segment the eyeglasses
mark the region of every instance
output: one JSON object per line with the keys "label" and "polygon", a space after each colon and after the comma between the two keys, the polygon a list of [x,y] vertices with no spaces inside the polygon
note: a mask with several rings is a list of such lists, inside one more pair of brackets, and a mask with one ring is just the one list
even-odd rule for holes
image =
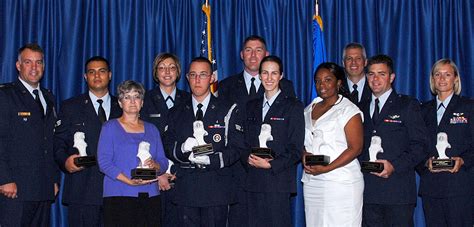
{"label": "eyeglasses", "polygon": [[177,66],[174,64],[167,65],[163,64],[159,64],[157,68],[159,72],[166,72],[164,71],[169,70],[171,72],[176,72],[177,70]]}
{"label": "eyeglasses", "polygon": [[212,75],[204,72],[203,72],[198,74],[196,73],[188,73],[188,78],[191,79],[197,79],[195,78],[199,77],[199,79],[205,79],[211,76]]}
{"label": "eyeglasses", "polygon": [[126,95],[124,96],[123,96],[122,100],[126,101],[127,102],[135,101],[138,100],[142,100],[142,96],[140,95],[136,95],[132,96],[130,95]]}

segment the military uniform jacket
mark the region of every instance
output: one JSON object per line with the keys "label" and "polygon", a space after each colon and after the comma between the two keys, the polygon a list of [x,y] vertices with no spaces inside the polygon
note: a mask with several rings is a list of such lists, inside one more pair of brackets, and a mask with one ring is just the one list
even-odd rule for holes
{"label": "military uniform jacket", "polygon": [[474,190],[473,185],[474,181],[474,177],[469,169],[473,169],[474,161],[474,101],[464,97],[453,95],[438,126],[437,121],[437,103],[435,99],[423,104],[422,107],[423,118],[428,129],[429,143],[428,150],[430,158],[439,156],[436,149],[437,137],[438,132],[445,132],[448,136],[448,141],[452,147],[445,150],[448,157],[460,157],[464,159],[464,164],[457,173],[453,174],[448,172],[435,173],[431,173],[425,165],[426,160],[419,164],[417,169],[421,176],[420,195],[425,195],[437,198],[445,198],[455,196],[463,196],[473,194]]}
{"label": "military uniform jacket", "polygon": [[426,128],[421,113],[419,102],[416,100],[404,95],[399,95],[393,90],[380,112],[378,120],[374,125],[370,116],[370,102],[366,102],[361,108],[366,119],[363,124],[364,128],[364,148],[362,153],[359,157],[359,161],[369,161],[369,155],[368,150],[370,146],[372,136],[379,136],[382,140],[383,153],[379,153],[377,158],[387,160],[394,166],[394,171],[391,176],[387,179],[376,176],[369,173],[364,173],[365,188],[364,189],[364,203],[377,204],[412,204],[416,203],[416,195],[415,166],[427,157],[426,148],[427,143]]}
{"label": "military uniform jacket", "polygon": [[188,137],[193,137],[193,124],[195,117],[192,105],[192,99],[188,98],[184,104],[171,109],[169,116],[168,125],[165,130],[164,141],[166,156],[173,161],[176,167],[176,177],[174,202],[180,205],[195,207],[201,207],[227,205],[235,201],[235,186],[232,177],[231,167],[238,162],[241,150],[244,149],[243,134],[243,128],[239,118],[239,111],[236,107],[232,113],[228,127],[228,142],[226,146],[225,141],[225,125],[224,118],[229,112],[232,105],[211,95],[211,98],[203,119],[204,127],[208,134],[204,139],[206,143],[212,143],[215,154],[209,155],[210,159],[210,164],[204,168],[199,168],[189,162],[188,158],[191,153],[182,153],[181,147]]}
{"label": "military uniform jacket", "polygon": [[[86,93],[64,101],[61,105],[59,116],[58,126],[56,129],[54,141],[55,160],[65,174],[63,197],[63,203],[68,204],[75,204],[98,205],[102,205],[103,176],[97,165],[86,168],[78,172],[72,173],[67,172],[65,168],[66,159],[71,155],[78,154],[77,149],[73,148],[74,142],[74,134],[82,131],[85,135],[85,141],[87,145],[86,151],[89,156],[97,156],[97,146],[102,124],[99,119],[93,105],[88,92]],[[120,117],[122,112],[116,97],[111,96],[111,107],[109,119]]]}
{"label": "military uniform jacket", "polygon": [[[147,92],[145,96],[143,107],[141,110],[140,117],[144,120],[149,122],[155,125],[159,130],[161,135],[163,135],[165,126],[167,125],[167,122],[169,110],[167,106],[166,101],[163,96],[159,87],[159,85],[153,89]],[[182,90],[176,89],[176,93],[173,107],[181,105],[187,100],[190,96],[188,92]]]}
{"label": "military uniform jacket", "polygon": [[44,117],[31,94],[19,80],[8,84],[2,85],[0,91],[0,185],[8,183],[16,183],[18,191],[17,193],[19,201],[41,201],[54,200],[54,183],[59,183],[59,171],[54,161],[53,152],[53,138],[56,115],[54,108],[54,98],[51,92],[43,88],[40,89],[47,104],[46,113]]}
{"label": "military uniform jacket", "polygon": [[[360,108],[363,103],[372,101],[371,100],[371,97],[372,93],[368,84],[368,80],[366,79],[363,90],[361,98],[359,102],[357,103],[353,103],[355,104]],[[350,98],[350,94],[347,79],[345,79],[343,83],[344,88],[345,88],[348,93],[348,99],[351,100]]]}
{"label": "military uniform jacket", "polygon": [[[295,98],[286,96],[282,93],[280,93],[269,109],[264,119],[262,119],[262,115],[263,97],[255,100],[250,101],[247,105],[247,111],[245,127],[245,132],[246,150],[242,155],[241,160],[247,172],[244,184],[244,190],[254,192],[281,192],[296,193],[296,173],[297,163],[300,161],[303,148],[304,138],[304,105]],[[265,123],[271,125],[271,133],[273,137],[273,141],[267,141],[266,145],[276,154],[271,162],[271,169],[261,169],[250,166],[247,161],[253,147],[260,147],[258,137],[261,131],[261,125]]]}
{"label": "military uniform jacket", "polygon": [[[241,73],[234,75],[223,80],[218,85],[219,99],[224,99],[230,101],[228,102],[237,103],[240,107],[244,108],[249,100],[250,102],[250,97],[247,90],[243,73],[243,70]],[[293,84],[289,79],[283,78],[280,82],[280,88],[285,96],[296,97],[294,89]],[[263,97],[264,91],[263,85],[260,85],[257,91],[257,97]]]}

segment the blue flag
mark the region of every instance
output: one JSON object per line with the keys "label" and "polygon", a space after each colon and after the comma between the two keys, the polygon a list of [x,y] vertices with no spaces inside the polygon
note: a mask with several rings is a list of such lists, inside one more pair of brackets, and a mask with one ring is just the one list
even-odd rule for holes
{"label": "blue flag", "polygon": [[323,25],[322,20],[320,16],[315,16],[312,23],[313,31],[313,62],[312,73],[311,78],[312,76],[311,96],[311,100],[317,97],[314,81],[313,76],[316,69],[321,63],[326,62],[326,49],[324,41],[323,32]]}
{"label": "blue flag", "polygon": [[[320,64],[326,61],[326,50],[322,30],[322,21],[320,16],[314,16],[312,26],[313,24],[313,64],[311,78],[311,102],[317,95],[314,82],[313,76],[316,69]],[[292,202],[293,214],[293,225],[296,227],[302,227],[306,226],[305,219],[304,207],[303,190],[303,185],[300,181],[301,177],[302,179],[303,169],[302,164],[299,164],[297,170],[297,195]]]}

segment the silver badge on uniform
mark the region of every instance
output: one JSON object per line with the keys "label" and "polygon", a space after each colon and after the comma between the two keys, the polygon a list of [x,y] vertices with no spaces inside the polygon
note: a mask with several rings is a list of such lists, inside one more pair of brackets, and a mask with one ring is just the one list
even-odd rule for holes
{"label": "silver badge on uniform", "polygon": [[222,138],[220,134],[214,134],[213,137],[213,141],[217,143],[221,141]]}

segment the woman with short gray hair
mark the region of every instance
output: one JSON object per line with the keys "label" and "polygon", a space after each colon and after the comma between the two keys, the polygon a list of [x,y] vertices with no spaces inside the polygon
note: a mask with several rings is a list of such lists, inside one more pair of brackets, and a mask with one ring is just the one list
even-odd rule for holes
{"label": "woman with short gray hair", "polygon": [[[152,124],[139,119],[139,114],[142,107],[145,91],[141,84],[130,79],[121,83],[118,87],[119,104],[124,112],[120,118],[107,121],[102,128],[98,145],[98,162],[100,170],[105,174],[103,195],[104,199],[104,220],[105,226],[160,226],[161,208],[160,192],[156,183],[157,178],[149,180],[133,179],[131,175],[132,169],[141,168],[154,169],[157,176],[162,174],[168,167],[168,162],[165,157],[162,143],[158,129]],[[142,160],[142,154],[149,157]]]}

